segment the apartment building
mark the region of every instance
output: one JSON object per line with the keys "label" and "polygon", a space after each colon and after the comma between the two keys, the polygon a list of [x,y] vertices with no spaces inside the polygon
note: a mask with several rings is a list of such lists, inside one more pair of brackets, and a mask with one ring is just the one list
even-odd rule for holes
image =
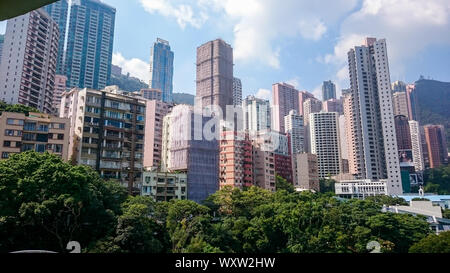
{"label": "apartment building", "polygon": [[317,155],[314,154],[304,153],[295,154],[297,166],[295,170],[298,173],[296,174],[297,180],[294,185],[298,188],[304,190],[313,190],[320,193],[320,185],[318,169],[318,160]]}
{"label": "apartment building", "polygon": [[141,195],[144,196],[148,196],[152,198],[157,202],[169,201],[173,199],[182,200],[187,200],[187,173],[176,173],[162,172],[155,170],[153,171],[143,171],[143,181]]}
{"label": "apartment building", "polygon": [[248,96],[242,103],[244,118],[244,130],[248,131],[251,134],[255,134],[259,131],[266,130],[271,128],[271,111],[270,102],[267,100],[260,99],[253,96]]}
{"label": "apartment building", "polygon": [[289,84],[285,83],[277,83],[272,86],[273,103],[272,116],[273,122],[272,129],[278,132],[285,133],[284,122],[284,117],[289,114],[290,110],[299,110],[299,91],[293,86]]}
{"label": "apartment building", "polygon": [[0,149],[1,159],[6,159],[15,154],[31,150],[42,153],[47,152],[58,155],[64,160],[68,161],[69,139],[70,124],[68,119],[56,117],[41,113],[30,113],[26,115],[22,113],[3,112],[0,116]]}
{"label": "apartment building", "polygon": [[52,105],[55,81],[58,50],[59,32],[57,23],[42,9],[37,9],[20,16],[11,19],[7,21],[6,31],[0,68],[0,99],[9,104],[21,104],[35,108],[44,113],[52,113]]}
{"label": "apartment building", "polygon": [[258,133],[257,136],[252,139],[253,150],[252,154],[253,168],[253,173],[254,185],[267,190],[272,191],[276,190],[275,163],[275,158],[273,142],[270,138],[267,138],[268,134]]}
{"label": "apartment building", "polygon": [[140,194],[143,167],[146,101],[138,98],[121,95],[111,91],[87,89],[75,89],[63,95],[61,102],[60,116],[70,119],[71,126],[69,156],[72,161],[78,164],[87,165],[98,171],[103,178],[117,180],[127,187],[130,194]]}
{"label": "apartment building", "polygon": [[220,189],[228,186],[242,189],[246,187],[250,187],[253,185],[252,158],[252,144],[247,133],[231,131],[225,131],[221,133],[219,152],[220,150],[219,158],[220,162],[219,173],[219,177]]}

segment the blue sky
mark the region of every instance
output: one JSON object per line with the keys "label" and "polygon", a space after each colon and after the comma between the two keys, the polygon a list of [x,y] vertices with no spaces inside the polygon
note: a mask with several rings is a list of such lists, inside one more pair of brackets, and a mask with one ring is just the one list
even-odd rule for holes
{"label": "blue sky", "polygon": [[[310,91],[320,97],[320,85],[325,80],[334,80],[340,89],[348,87],[348,74],[346,62],[346,53],[353,46],[361,44],[362,38],[368,36],[387,39],[392,81],[399,80],[414,82],[421,75],[444,81],[450,81],[450,0],[323,0],[319,1],[301,0],[195,0],[102,0],[117,8],[113,63],[123,66],[125,71],[144,80],[148,79],[150,48],[153,42],[159,37],[169,41],[175,54],[174,91],[195,94],[196,48],[203,43],[220,37],[233,46],[235,55],[234,75],[242,79],[244,96],[257,93],[260,97],[269,98],[272,84],[281,81],[292,83],[299,89]],[[4,32],[5,22],[0,24],[0,33]]]}

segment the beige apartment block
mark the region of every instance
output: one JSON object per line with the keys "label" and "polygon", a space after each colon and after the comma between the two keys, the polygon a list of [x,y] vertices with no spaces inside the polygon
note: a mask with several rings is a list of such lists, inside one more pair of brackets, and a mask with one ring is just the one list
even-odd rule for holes
{"label": "beige apartment block", "polygon": [[69,134],[70,124],[68,119],[55,117],[46,114],[38,113],[30,113],[26,115],[22,113],[3,112],[0,116],[0,153],[2,159],[7,159],[10,155],[32,150],[41,153],[47,152],[58,155],[64,160],[68,160]]}

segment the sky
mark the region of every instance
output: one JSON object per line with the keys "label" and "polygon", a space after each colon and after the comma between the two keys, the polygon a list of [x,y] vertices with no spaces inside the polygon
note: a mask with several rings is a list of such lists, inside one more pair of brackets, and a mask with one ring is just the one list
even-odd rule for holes
{"label": "sky", "polygon": [[[350,48],[361,44],[364,37],[386,38],[387,42],[392,81],[401,80],[411,84],[422,76],[443,81],[450,81],[450,1],[445,0],[281,0],[123,0],[101,0],[117,9],[116,18],[113,63],[122,67],[124,72],[148,82],[149,70],[150,48],[157,38],[168,40],[175,54],[174,69],[174,91],[195,94],[196,48],[207,41],[222,38],[234,48],[234,76],[242,80],[244,97],[253,94],[270,100],[272,83],[287,82],[299,89],[311,92],[320,98],[322,81],[331,80],[337,84],[338,91],[349,87],[347,61],[347,53]],[[6,22],[0,22],[0,33],[4,33]]]}

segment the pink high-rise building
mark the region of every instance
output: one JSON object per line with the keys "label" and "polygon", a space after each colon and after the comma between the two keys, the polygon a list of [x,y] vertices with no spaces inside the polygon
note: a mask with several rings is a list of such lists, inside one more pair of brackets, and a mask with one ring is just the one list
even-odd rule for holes
{"label": "pink high-rise building", "polygon": [[291,110],[300,110],[299,105],[299,91],[293,86],[286,83],[277,83],[272,86],[273,102],[272,107],[273,105],[273,130],[281,133],[285,133],[284,117],[288,115]]}
{"label": "pink high-rise building", "polygon": [[425,134],[425,138],[428,150],[428,160],[431,168],[437,168],[448,163],[448,152],[445,133],[444,126],[440,125],[428,125],[424,127]]}
{"label": "pink high-rise building", "polygon": [[304,110],[303,106],[305,101],[310,98],[314,98],[314,95],[306,91],[300,91],[299,94],[299,107],[298,112],[299,110],[299,115],[304,115]]}
{"label": "pink high-rise building", "polygon": [[55,77],[55,81],[53,97],[53,101],[52,105],[54,110],[52,111],[57,115],[59,115],[59,112],[61,103],[61,99],[63,94],[66,90],[66,87],[67,77],[63,75],[56,75]]}
{"label": "pink high-rise building", "polygon": [[326,112],[336,112],[340,114],[340,115],[343,114],[343,104],[342,99],[331,99],[324,102],[323,103],[323,111]]}
{"label": "pink high-rise building", "polygon": [[164,116],[168,114],[171,110],[174,105],[157,100],[146,100],[146,123],[145,128],[144,159],[144,167],[149,168],[154,167],[158,168],[161,167],[162,139],[163,122]]}
{"label": "pink high-rise building", "polygon": [[228,186],[235,188],[241,188],[253,186],[252,159],[252,144],[249,138],[248,134],[231,131],[225,131],[221,133],[220,145],[220,161],[219,176],[220,188]]}

